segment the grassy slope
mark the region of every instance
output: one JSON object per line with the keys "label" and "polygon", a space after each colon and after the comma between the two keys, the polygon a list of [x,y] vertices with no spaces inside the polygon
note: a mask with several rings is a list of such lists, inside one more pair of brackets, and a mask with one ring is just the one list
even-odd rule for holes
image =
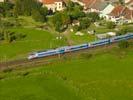
{"label": "grassy slope", "polygon": [[[38,100],[68,100],[68,98],[71,100],[79,100],[77,99],[86,100],[132,100],[133,98],[133,72],[132,74],[133,68],[133,58],[132,60],[133,54],[132,49],[126,51],[121,51],[118,49],[113,49],[105,53],[99,53],[95,55],[90,59],[84,58],[79,58],[75,57],[62,62],[59,61],[58,63],[50,65],[39,67],[41,68],[35,68],[27,70],[30,74],[24,78],[20,73],[24,72],[22,71],[17,71],[10,73],[5,74],[7,78],[8,79],[2,80],[0,82],[0,95],[0,99],[3,100],[14,100],[14,98],[16,98],[15,100],[21,100],[25,98],[29,100],[31,99]],[[10,96],[5,96],[8,95]]]}
{"label": "grassy slope", "polygon": [[36,51],[50,48],[50,44],[52,47],[61,45],[65,44],[65,40],[64,42],[62,39],[60,43],[58,39],[58,42],[56,39],[55,41],[55,36],[52,34],[48,32],[39,30],[31,29],[17,28],[19,29],[12,29],[12,31],[20,33],[22,33],[26,34],[26,38],[23,39],[19,41],[13,42],[15,43],[7,44],[1,44],[0,47],[0,59],[5,59],[5,57],[8,59],[20,58],[25,57],[29,54],[28,53]]}

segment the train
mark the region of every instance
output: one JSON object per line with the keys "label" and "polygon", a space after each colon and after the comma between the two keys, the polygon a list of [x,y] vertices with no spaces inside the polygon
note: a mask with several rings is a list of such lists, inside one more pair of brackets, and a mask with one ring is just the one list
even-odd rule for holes
{"label": "train", "polygon": [[87,49],[99,46],[111,44],[117,42],[124,40],[133,39],[133,33],[126,33],[128,34],[113,37],[111,38],[99,40],[93,42],[81,44],[79,45],[70,46],[66,46],[50,50],[41,51],[35,52],[31,54],[29,54],[28,58],[29,60],[39,58],[51,56],[56,55],[62,54],[70,52],[79,51],[77,50]]}

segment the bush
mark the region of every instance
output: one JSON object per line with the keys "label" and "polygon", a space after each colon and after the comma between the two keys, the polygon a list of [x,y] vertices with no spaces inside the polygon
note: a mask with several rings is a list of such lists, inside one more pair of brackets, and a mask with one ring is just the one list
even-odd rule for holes
{"label": "bush", "polygon": [[25,76],[29,75],[29,72],[25,72],[21,73],[23,75],[21,76]]}
{"label": "bush", "polygon": [[80,55],[82,56],[81,57],[86,59],[90,59],[92,56],[92,54],[84,53]]}
{"label": "bush", "polygon": [[4,73],[12,72],[13,69],[11,68],[6,68],[4,69],[3,70]]}
{"label": "bush", "polygon": [[74,25],[76,26],[73,26],[73,31],[76,32],[81,30],[81,29],[78,25]]}
{"label": "bush", "polygon": [[4,79],[5,77],[2,75],[0,75],[0,80]]}
{"label": "bush", "polygon": [[114,22],[107,22],[107,27],[108,29],[112,29],[116,27],[114,26],[116,26]]}
{"label": "bush", "polygon": [[119,35],[121,35],[125,34],[129,32],[133,32],[133,27],[126,27],[128,26],[122,28],[116,33]]}
{"label": "bush", "polygon": [[120,41],[118,45],[120,49],[121,48],[122,49],[130,47],[129,46],[129,42],[124,40],[125,41]]}

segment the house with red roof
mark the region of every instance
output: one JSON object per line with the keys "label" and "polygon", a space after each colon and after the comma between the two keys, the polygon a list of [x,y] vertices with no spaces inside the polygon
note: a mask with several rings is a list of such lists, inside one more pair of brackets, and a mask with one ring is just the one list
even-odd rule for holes
{"label": "house with red roof", "polygon": [[62,0],[38,0],[43,3],[44,6],[48,8],[48,10],[52,10],[53,12],[58,11],[62,11],[64,8],[64,1]]}
{"label": "house with red roof", "polygon": [[126,23],[124,22],[129,23],[133,22],[133,10],[132,10],[127,7],[120,5],[119,5],[115,7],[109,15],[111,21],[119,23]]}
{"label": "house with red roof", "polygon": [[90,12],[98,12],[99,13],[105,9],[110,3],[113,3],[119,0],[71,0],[78,3],[82,5],[83,7],[84,5],[84,12],[87,12],[85,13]]}
{"label": "house with red roof", "polygon": [[133,0],[125,0],[126,7],[127,7],[132,10],[133,10]]}

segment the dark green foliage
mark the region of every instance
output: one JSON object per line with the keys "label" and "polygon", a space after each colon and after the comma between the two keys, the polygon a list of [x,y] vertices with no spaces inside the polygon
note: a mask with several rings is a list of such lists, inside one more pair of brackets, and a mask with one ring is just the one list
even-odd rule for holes
{"label": "dark green foliage", "polygon": [[112,29],[116,27],[114,26],[116,26],[114,22],[107,22],[107,27],[108,29]]}
{"label": "dark green foliage", "polygon": [[3,2],[5,3],[0,3],[0,13],[3,17],[10,16],[8,17],[13,16],[13,11],[12,13],[14,5],[12,3],[8,2]]}
{"label": "dark green foliage", "polygon": [[4,30],[0,32],[0,41],[5,41],[6,43],[10,43],[16,40],[20,40],[26,37],[26,35],[21,33],[17,33],[11,32],[7,30]]}
{"label": "dark green foliage", "polygon": [[26,71],[22,73],[22,76],[26,76],[29,75],[29,72],[26,72]]}
{"label": "dark green foliage", "polygon": [[91,23],[91,20],[85,17],[86,18],[82,18],[80,21],[80,27],[81,29],[85,29],[89,27]]}
{"label": "dark green foliage", "polygon": [[73,31],[76,32],[82,29],[81,28],[81,27],[77,25],[73,26]]}
{"label": "dark green foliage", "polygon": [[46,17],[48,13],[48,11],[46,7],[38,9],[33,9],[32,12],[32,16],[35,21],[41,22],[45,22],[47,20]]}
{"label": "dark green foliage", "polygon": [[5,77],[2,75],[0,75],[0,80],[4,79]]}
{"label": "dark green foliage", "polygon": [[124,40],[124,41],[119,42],[118,46],[120,47],[118,48],[124,49],[129,47],[129,42]]}
{"label": "dark green foliage", "polygon": [[82,52],[81,57],[86,59],[90,59],[93,55],[88,53],[83,53]]}
{"label": "dark green foliage", "polygon": [[123,5],[124,4],[124,0],[119,0],[119,3]]}
{"label": "dark green foliage", "polygon": [[92,22],[96,22],[94,21],[100,20],[99,14],[95,12],[92,12],[85,15],[92,20],[90,21]]}
{"label": "dark green foliage", "polygon": [[65,13],[57,12],[53,17],[53,21],[52,21],[56,31],[61,32],[66,28],[67,28],[67,26],[70,22],[70,18],[68,14],[64,12]]}
{"label": "dark green foliage", "polygon": [[32,14],[32,10],[37,10],[41,8],[39,7],[43,6],[38,2],[36,1],[38,0],[16,0],[15,3],[14,11],[15,15],[25,15],[30,16]]}
{"label": "dark green foliage", "polygon": [[118,35],[122,35],[128,33],[129,32],[133,32],[133,27],[132,26],[130,27],[124,27],[120,29],[117,33]]}
{"label": "dark green foliage", "polygon": [[74,20],[85,16],[85,13],[81,10],[83,10],[83,7],[78,4],[74,3],[70,1],[69,1],[67,5],[67,12],[71,19],[72,20]]}
{"label": "dark green foliage", "polygon": [[11,68],[6,68],[2,70],[4,71],[2,72],[7,73],[12,72],[14,70]]}

